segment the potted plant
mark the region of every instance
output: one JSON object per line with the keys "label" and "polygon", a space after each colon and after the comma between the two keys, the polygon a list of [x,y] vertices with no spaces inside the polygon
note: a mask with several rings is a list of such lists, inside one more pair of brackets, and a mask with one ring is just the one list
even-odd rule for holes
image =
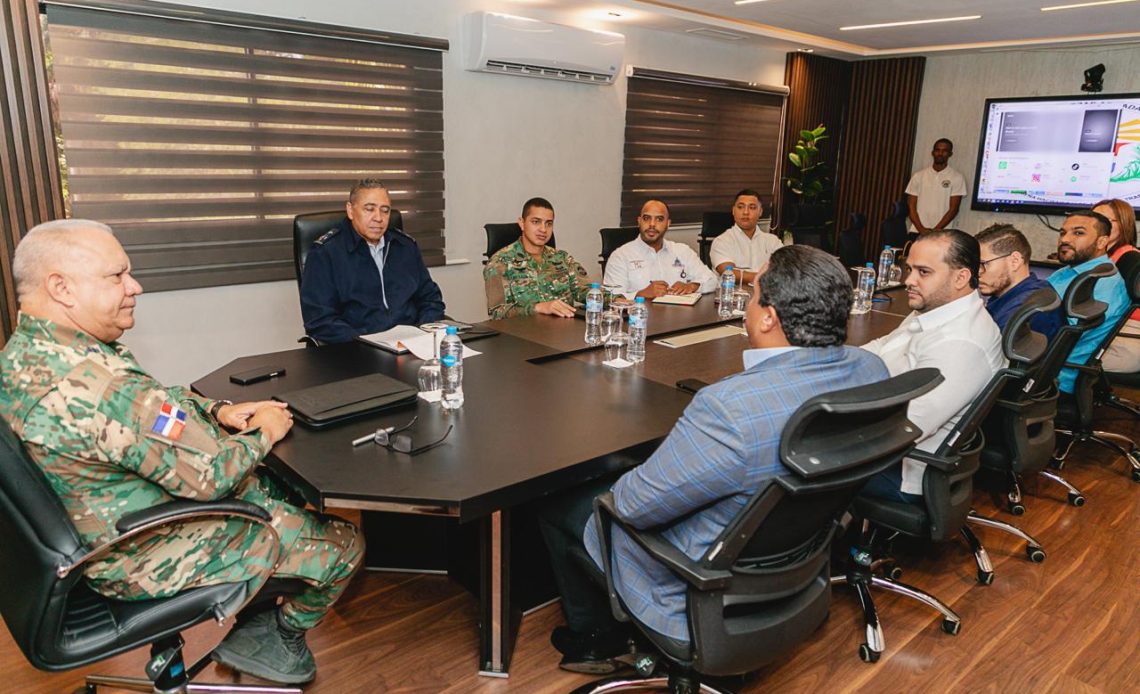
{"label": "potted plant", "polygon": [[791,223],[787,226],[794,232],[799,232],[802,238],[810,235],[819,239],[814,245],[824,246],[827,227],[830,223],[832,185],[825,162],[821,161],[820,144],[829,137],[823,124],[811,130],[801,130],[799,139],[787,156],[792,166],[785,181],[794,198]]}

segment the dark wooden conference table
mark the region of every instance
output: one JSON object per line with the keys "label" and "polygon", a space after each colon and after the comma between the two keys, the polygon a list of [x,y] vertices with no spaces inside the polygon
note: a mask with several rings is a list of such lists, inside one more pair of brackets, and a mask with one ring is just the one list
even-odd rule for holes
{"label": "dark wooden conference table", "polygon": [[[483,322],[501,334],[470,343],[483,354],[464,361],[465,406],[451,414],[425,401],[317,430],[299,424],[268,456],[266,464],[308,502],[321,511],[343,508],[445,518],[476,525],[479,537],[480,673],[493,676],[507,676],[520,613],[511,601],[511,509],[598,477],[618,472],[645,458],[664,438],[691,398],[673,385],[686,377],[712,382],[741,369],[745,337],[731,336],[676,348],[656,344],[659,339],[741,321],[719,319],[711,295],[692,306],[651,306],[646,362],[621,370],[602,366],[602,349],[585,346],[583,320],[537,316]],[[421,361],[410,354],[396,355],[359,343],[290,350],[236,359],[192,384],[194,390],[208,397],[244,401],[266,399],[291,390],[377,372],[414,385]],[[905,300],[893,295],[870,313],[850,318],[848,343],[862,344],[895,328],[907,312]],[[415,446],[434,441],[454,426],[443,444],[414,457],[371,444],[353,448],[351,441],[386,426],[406,424],[415,415],[412,431]],[[285,376],[249,386],[231,384],[229,374],[264,366],[284,367]]]}

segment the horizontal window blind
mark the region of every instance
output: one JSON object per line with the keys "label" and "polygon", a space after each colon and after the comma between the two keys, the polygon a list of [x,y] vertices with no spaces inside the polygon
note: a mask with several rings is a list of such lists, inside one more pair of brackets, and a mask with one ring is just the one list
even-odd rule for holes
{"label": "horizontal window blind", "polygon": [[416,239],[429,266],[444,263],[444,185],[441,52],[313,33],[313,24],[298,23],[305,31],[270,30],[239,25],[230,14],[220,23],[51,4],[47,8],[48,36],[71,215],[104,221],[116,229],[146,290],[160,290],[289,279],[293,276],[291,233],[294,214],[343,208],[350,185],[362,177],[384,180],[410,234]]}
{"label": "horizontal window blind", "polygon": [[663,199],[670,207],[672,223],[700,223],[702,212],[729,210],[733,195],[742,188],[757,189],[769,202],[775,187],[784,100],[784,93],[737,87],[728,82],[714,86],[714,80],[680,75],[641,77],[638,68],[628,80],[621,216],[622,225],[634,224],[644,202],[652,198]]}

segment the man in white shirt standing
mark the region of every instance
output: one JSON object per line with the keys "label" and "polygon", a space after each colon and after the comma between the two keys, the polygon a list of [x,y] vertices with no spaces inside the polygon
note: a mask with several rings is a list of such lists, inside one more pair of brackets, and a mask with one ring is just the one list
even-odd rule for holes
{"label": "man in white shirt standing", "polygon": [[932,153],[933,163],[931,167],[917,171],[910,180],[905,190],[909,211],[909,227],[912,232],[922,234],[932,230],[943,230],[957,216],[961,202],[966,193],[965,180],[961,173],[948,165],[948,161],[953,154],[953,144],[949,139],[941,138],[934,143]]}
{"label": "man in white shirt standing", "polygon": [[607,261],[603,283],[630,298],[641,296],[649,300],[668,294],[710,293],[717,287],[718,277],[703,264],[695,251],[685,244],[664,240],[670,224],[669,209],[663,201],[651,200],[644,204],[638,217],[639,237],[615,250]]}
{"label": "man in white shirt standing", "polygon": [[[954,427],[962,414],[996,372],[1007,364],[1001,346],[1001,335],[977,291],[980,248],[975,238],[961,231],[951,229],[927,232],[912,245],[908,259],[909,271],[905,281],[908,305],[913,310],[892,333],[866,344],[863,348],[881,357],[892,376],[917,368],[932,367],[939,369],[945,380],[940,386],[909,403],[908,416],[924,433],[916,445],[921,451],[935,451]],[[878,474],[864,489],[864,493],[895,501],[921,502],[924,464],[905,458],[900,467]]]}
{"label": "man in white shirt standing", "polygon": [[740,284],[748,284],[754,280],[758,270],[766,263],[772,253],[783,245],[775,235],[760,229],[758,223],[764,210],[758,193],[746,188],[735,195],[732,211],[735,224],[713,240],[710,250],[711,264],[718,275],[724,272],[727,265],[732,264]]}

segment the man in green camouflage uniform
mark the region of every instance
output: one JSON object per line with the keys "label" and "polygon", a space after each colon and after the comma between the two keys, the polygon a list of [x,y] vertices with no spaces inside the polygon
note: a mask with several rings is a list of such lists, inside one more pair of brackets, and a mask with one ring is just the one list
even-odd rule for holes
{"label": "man in green camouflage uniform", "polygon": [[532,198],[524,204],[523,212],[518,221],[521,231],[520,239],[495,253],[484,269],[485,286],[489,315],[494,319],[529,315],[536,313],[572,318],[574,314],[573,304],[583,302],[589,287],[585,270],[567,253],[545,246],[553,234],[554,212],[551,204],[543,198]]}
{"label": "man in green camouflage uniform", "polygon": [[165,526],[121,545],[86,570],[87,581],[99,593],[124,600],[164,597],[194,587],[259,578],[269,567],[275,577],[302,579],[307,586],[300,594],[286,598],[279,608],[244,615],[216,652],[214,658],[244,672],[280,682],[300,684],[315,677],[315,666],[303,633],[321,621],[360,564],[364,542],[352,524],[294,507],[256,466],[292,425],[292,417],[280,402],[231,403],[203,399],[184,388],[163,386],[146,373],[117,338],[134,324],[135,297],[143,290],[130,274],[129,260],[107,226],[83,220],[60,220],[32,229],[18,245],[12,266],[21,310],[16,331],[0,355],[0,412],[43,471],[86,544],[93,547],[116,537],[115,524],[124,515],[175,499],[210,500],[235,497],[268,510],[281,545],[276,569],[268,566],[273,538],[265,528],[240,520],[213,519]]}

